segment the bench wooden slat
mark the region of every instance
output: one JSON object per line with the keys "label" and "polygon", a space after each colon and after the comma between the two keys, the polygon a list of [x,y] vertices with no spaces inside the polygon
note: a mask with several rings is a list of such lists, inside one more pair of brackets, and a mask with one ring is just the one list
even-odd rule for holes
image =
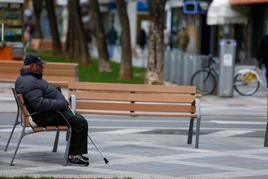
{"label": "bench wooden slat", "polygon": [[56,130],[57,128],[57,126],[47,126],[44,128],[48,131]]}
{"label": "bench wooden slat", "polygon": [[39,132],[44,131],[46,130],[42,127],[36,127],[34,128],[31,129],[35,132]]}
{"label": "bench wooden slat", "polygon": [[138,116],[153,117],[183,117],[187,118],[196,117],[196,115],[195,114],[185,113],[155,113],[157,112],[151,113],[140,112],[134,111],[136,112],[120,111],[105,111],[87,110],[82,110],[81,109],[77,110],[77,112],[82,114],[97,115],[116,115],[129,116],[134,117]]}
{"label": "bench wooden slat", "polygon": [[67,131],[68,129],[68,127],[66,126],[48,126],[44,127],[35,127],[31,129],[35,132],[50,131],[56,131],[54,130],[59,129],[61,131]]}
{"label": "bench wooden slat", "polygon": [[[56,85],[59,85],[64,87],[68,87],[68,84],[70,80],[66,81],[68,80],[62,81],[53,81],[49,80],[49,83]],[[16,80],[15,76],[13,79],[0,79],[1,82],[15,82]]]}
{"label": "bench wooden slat", "polygon": [[95,92],[81,91],[79,92],[72,92],[69,94],[75,95],[77,100],[92,100],[121,101],[126,101],[145,102],[158,102],[177,103],[193,103],[195,99],[195,96],[191,95],[187,96],[176,95],[160,94],[138,94],[124,93],[116,92],[110,93],[106,92],[102,93]]}
{"label": "bench wooden slat", "polygon": [[[75,79],[74,77],[56,76],[58,77],[47,76],[45,76],[42,78],[46,80],[50,82],[48,83],[57,84],[63,84],[67,87],[69,82],[72,81],[76,80]],[[7,74],[0,74],[0,81],[5,82],[15,82],[18,76],[19,75]]]}
{"label": "bench wooden slat", "polygon": [[[78,64],[74,63],[60,63],[48,62],[48,63],[44,65],[44,73],[43,78],[51,83],[58,84],[65,86],[68,86],[69,81],[74,81],[78,80]],[[0,81],[5,82],[15,82],[15,81],[20,74],[20,71],[23,66],[23,62],[21,61],[0,61]]]}
{"label": "bench wooden slat", "polygon": [[51,68],[45,68],[44,70],[44,74],[55,75],[61,75],[70,76],[74,76],[75,74],[75,70],[71,69],[63,69],[61,68],[57,69],[53,68],[55,69]]}
{"label": "bench wooden slat", "polygon": [[14,72],[20,73],[18,72],[21,71],[17,69],[20,69],[22,68],[22,66],[16,67],[18,66],[9,66],[11,67],[4,66],[0,66],[0,71],[1,69],[0,73],[9,72],[9,71]]}
{"label": "bench wooden slat", "polygon": [[58,126],[58,129],[61,130],[68,130],[68,127],[66,126]]}
{"label": "bench wooden slat", "polygon": [[107,103],[101,102],[103,103],[95,102],[88,102],[78,101],[76,105],[77,108],[80,109],[85,109],[104,110],[108,110],[127,111],[149,111],[168,112],[186,112],[193,113],[195,112],[195,108],[193,106],[185,105],[181,105],[153,104],[139,104],[131,103],[133,104],[125,103]]}
{"label": "bench wooden slat", "polygon": [[75,77],[73,76],[50,76],[44,75],[43,79],[50,81],[71,81],[75,80]]}
{"label": "bench wooden slat", "polygon": [[[93,90],[113,91],[119,91],[138,92],[144,92],[163,93],[163,92],[168,93],[172,93],[191,94],[195,94],[196,90],[195,86],[177,86],[173,85],[169,86],[161,85],[154,85],[134,84],[117,84],[101,83],[97,83],[77,82],[70,82],[68,86],[70,90],[90,90],[95,91]],[[112,84],[112,88],[111,90],[111,86]]]}
{"label": "bench wooden slat", "polygon": [[[55,66],[47,67],[45,65],[44,72],[48,73],[52,73],[52,75],[54,71],[55,73],[55,70],[59,70],[63,73],[73,73],[74,71],[74,67],[72,68],[67,68],[63,66],[57,66],[53,65]],[[0,67],[1,73],[5,72],[10,70],[16,72],[20,72],[20,69],[24,66],[17,66],[11,65],[13,66],[7,66],[3,65],[1,66]]]}
{"label": "bench wooden slat", "polygon": [[[75,71],[70,69],[70,70],[61,69],[57,69],[53,68],[55,69],[44,69],[44,75],[54,75],[57,76],[55,75],[63,76],[61,75],[68,76],[75,76]],[[0,75],[10,74],[14,74],[19,75],[20,73],[20,69],[16,68],[18,67],[14,67],[6,68],[8,67],[3,67],[1,68],[0,69]]]}
{"label": "bench wooden slat", "polygon": [[[47,68],[60,68],[62,67],[66,69],[72,69],[77,66],[79,65],[76,63],[69,63],[53,62],[47,62],[47,63],[43,65]],[[0,66],[14,67],[14,66],[18,67],[22,67],[23,66],[23,62],[21,61],[7,61],[1,60],[0,62]]]}
{"label": "bench wooden slat", "polygon": [[6,73],[7,74],[1,74],[0,72],[0,79],[17,79],[17,78],[19,74],[15,74],[11,73],[10,74]]}
{"label": "bench wooden slat", "polygon": [[15,78],[11,79],[4,79],[0,77],[0,81],[3,82],[15,82],[17,80]]}

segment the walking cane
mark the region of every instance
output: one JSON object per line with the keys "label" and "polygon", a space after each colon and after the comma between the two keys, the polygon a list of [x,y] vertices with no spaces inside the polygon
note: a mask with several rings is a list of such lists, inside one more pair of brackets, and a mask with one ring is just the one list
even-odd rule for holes
{"label": "walking cane", "polygon": [[[102,157],[106,165],[107,164],[109,163],[109,160],[105,157],[104,156],[95,143],[92,138],[88,135],[88,137],[99,153]],[[72,110],[70,106],[68,106],[70,111],[75,115],[74,111]]]}
{"label": "walking cane", "polygon": [[88,136],[89,140],[90,139],[92,143],[100,154],[105,162],[105,164],[108,164],[109,162],[107,158],[103,156],[102,152],[101,152],[95,143],[89,135]]}

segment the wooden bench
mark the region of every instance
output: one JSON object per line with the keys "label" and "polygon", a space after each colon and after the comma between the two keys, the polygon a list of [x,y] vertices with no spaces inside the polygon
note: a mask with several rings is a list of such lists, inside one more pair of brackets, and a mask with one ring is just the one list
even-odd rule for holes
{"label": "wooden bench", "polygon": [[[64,158],[64,163],[62,164],[66,165],[67,163],[69,151],[72,130],[70,125],[58,126],[50,126],[42,127],[34,126],[33,124],[32,118],[31,116],[42,113],[43,112],[38,112],[30,114],[27,109],[23,98],[21,94],[17,94],[13,87],[12,91],[14,95],[17,106],[17,116],[8,140],[5,149],[6,152],[14,132],[15,128],[20,124],[22,127],[22,131],[14,153],[10,164],[12,166],[18,150],[23,137],[27,135],[39,132],[56,131],[56,135],[52,152],[57,152],[57,149],[60,131],[64,131],[68,132],[68,135],[66,148]],[[65,118],[59,111],[55,110],[55,112],[57,112],[68,122]],[[32,130],[25,130],[29,128]]]}
{"label": "wooden bench", "polygon": [[[78,64],[74,63],[62,63],[50,62],[44,65],[44,73],[43,78],[51,83],[56,84],[67,87],[69,82],[72,81],[78,81]],[[23,62],[21,61],[0,61],[0,81],[3,82],[15,82],[15,81],[20,74],[20,70],[23,66]]]}
{"label": "wooden bench", "polygon": [[69,90],[70,103],[73,110],[83,114],[113,115],[143,116],[169,117],[190,118],[190,122],[188,134],[188,144],[192,144],[193,126],[195,118],[196,120],[196,140],[195,147],[198,148],[201,116],[200,113],[200,104],[198,99],[196,99],[196,88],[193,86],[174,86],[156,85],[134,84],[124,84],[102,83],[74,82],[70,82],[68,86]]}

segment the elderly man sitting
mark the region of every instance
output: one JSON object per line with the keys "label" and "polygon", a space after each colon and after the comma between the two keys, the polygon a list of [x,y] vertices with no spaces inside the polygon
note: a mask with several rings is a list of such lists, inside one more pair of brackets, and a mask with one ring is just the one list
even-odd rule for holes
{"label": "elderly man sitting", "polygon": [[70,125],[72,129],[71,141],[70,145],[68,163],[71,165],[89,166],[88,158],[81,154],[87,154],[88,149],[87,144],[88,124],[85,118],[78,114],[74,114],[70,111],[68,102],[60,91],[54,86],[48,83],[46,80],[42,79],[44,65],[45,63],[41,58],[34,55],[27,55],[24,61],[24,66],[21,70],[21,76],[18,77],[15,83],[15,88],[16,92],[22,94],[24,98],[27,108],[30,113],[39,112],[43,112],[42,115],[37,115],[33,116],[33,122],[38,126],[61,125],[67,125],[67,122],[57,113],[52,110],[59,110],[65,117]]}

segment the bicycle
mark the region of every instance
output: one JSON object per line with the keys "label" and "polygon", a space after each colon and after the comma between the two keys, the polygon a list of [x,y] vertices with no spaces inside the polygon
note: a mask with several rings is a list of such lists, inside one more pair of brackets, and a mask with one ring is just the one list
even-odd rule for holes
{"label": "bicycle", "polygon": [[256,93],[260,87],[261,81],[260,77],[256,71],[252,69],[240,69],[235,73],[234,82],[234,88],[236,91],[238,93],[243,96],[250,96]]}
{"label": "bicycle", "polygon": [[[198,91],[198,92],[202,94],[203,95],[213,94],[217,86],[217,80],[218,74],[215,70],[213,66],[216,62],[210,54],[207,58],[208,62],[208,65],[200,70],[199,70],[192,75],[191,80],[191,85],[197,86],[196,87]],[[257,72],[255,70],[246,68],[247,69],[241,69],[236,72],[234,76],[234,88],[237,93],[244,96],[250,96],[257,92],[260,86],[261,81],[259,76]]]}

